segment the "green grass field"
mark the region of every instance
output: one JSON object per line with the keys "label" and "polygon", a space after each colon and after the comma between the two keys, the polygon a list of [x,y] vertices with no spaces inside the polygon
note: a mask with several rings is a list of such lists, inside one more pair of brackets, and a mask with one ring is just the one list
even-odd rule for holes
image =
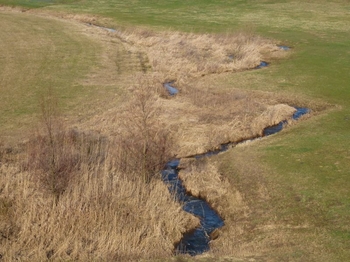
{"label": "green grass field", "polygon": [[0,116],[2,135],[10,136],[18,132],[22,132],[36,119],[32,117],[37,113],[40,96],[51,87],[57,93],[65,107],[72,106],[71,102],[86,92],[91,92],[87,89],[82,90],[82,86],[78,81],[87,73],[87,69],[96,61],[95,57],[98,53],[98,45],[86,39],[74,35],[74,29],[52,20],[27,16],[19,18],[17,14],[0,14],[0,19],[2,26],[0,33],[2,40],[0,44],[1,56],[0,60],[1,68],[0,76],[2,80],[0,91],[1,95]]}
{"label": "green grass field", "polygon": [[[251,32],[275,39],[281,43],[292,47],[289,58],[273,62],[270,67],[260,71],[226,75],[219,79],[221,85],[226,88],[239,88],[247,90],[260,90],[285,94],[292,97],[299,97],[301,101],[321,101],[330,105],[326,111],[322,111],[282,132],[247,148],[239,147],[216,159],[222,163],[222,172],[244,189],[248,190],[249,184],[244,184],[244,172],[250,168],[236,170],[232,161],[237,158],[241,161],[255,159],[257,166],[263,166],[268,172],[261,172],[271,196],[259,209],[272,216],[267,218],[293,225],[308,224],[307,229],[300,229],[299,245],[291,246],[287,253],[274,252],[274,247],[262,254],[273,261],[318,261],[348,261],[350,257],[350,139],[350,6],[349,0],[327,1],[323,0],[297,1],[254,1],[250,0],[230,1],[197,0],[193,1],[139,1],[99,0],[63,1],[0,0],[0,5],[20,6],[50,12],[62,12],[97,16],[97,22],[111,27],[126,26],[137,26],[192,32],[213,32],[224,33],[238,30]],[[97,60],[98,46],[94,41],[80,38],[71,33],[69,28],[58,26],[54,21],[30,17],[18,20],[17,15],[0,13],[0,66],[6,70],[0,70],[1,83],[0,130],[6,137],[10,137],[10,130],[31,121],[29,117],[36,110],[34,106],[37,93],[53,85],[57,88],[57,92],[66,104],[65,109],[74,108],[74,101],[83,95],[89,98],[94,96],[94,91],[104,85],[94,85],[90,91],[78,84]],[[21,32],[17,32],[13,50],[22,50],[20,56],[2,48],[10,46],[5,35],[15,33],[11,26],[18,29],[18,22],[24,31],[32,32],[31,38],[21,39]],[[263,223],[258,212],[251,217],[255,224]],[[313,246],[303,250],[302,245],[308,246],[310,242]],[[43,34],[48,37],[42,41],[38,40]],[[108,91],[113,87],[103,86]],[[50,41],[57,43],[57,49]],[[6,75],[11,71],[11,78]],[[251,201],[258,200],[251,196]]]}

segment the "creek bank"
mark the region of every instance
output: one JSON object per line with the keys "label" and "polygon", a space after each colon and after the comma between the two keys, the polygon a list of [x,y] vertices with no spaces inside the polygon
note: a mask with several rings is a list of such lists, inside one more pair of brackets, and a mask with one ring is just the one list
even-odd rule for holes
{"label": "creek bank", "polygon": [[165,168],[162,172],[162,179],[168,186],[169,190],[174,196],[176,200],[183,204],[183,210],[194,215],[200,219],[200,226],[184,234],[182,239],[176,244],[175,253],[189,254],[193,256],[209,250],[209,243],[211,239],[210,235],[214,230],[223,226],[224,222],[216,212],[214,209],[212,209],[206,201],[192,195],[188,193],[182,182],[178,176],[180,159],[175,159],[168,162]]}
{"label": "creek bank", "polygon": [[[287,120],[284,120],[275,125],[268,127],[266,127],[263,131],[263,136],[268,136],[276,133],[282,130],[283,128],[288,122]],[[296,111],[293,115],[292,118],[293,120],[297,120],[302,116],[310,112],[311,111],[307,108],[295,107]]]}
{"label": "creek bank", "polygon": [[[183,204],[183,210],[194,215],[200,219],[200,226],[184,234],[182,238],[175,248],[176,253],[190,254],[192,256],[200,254],[209,250],[209,246],[215,232],[224,225],[224,221],[214,209],[212,209],[209,203],[198,196],[192,195],[185,187],[182,181],[179,177],[179,167],[181,160],[192,158],[197,160],[206,157],[216,155],[229,149],[239,144],[265,136],[271,135],[281,131],[287,122],[287,120],[284,120],[275,125],[266,128],[262,131],[263,135],[242,140],[238,142],[230,142],[219,145],[218,148],[204,153],[191,156],[180,159],[174,159],[168,162],[161,173],[163,181],[167,184],[170,193],[174,195],[175,200]],[[310,112],[310,110],[306,108],[296,107],[292,117],[295,121],[302,116]],[[216,239],[219,236],[215,236]]]}

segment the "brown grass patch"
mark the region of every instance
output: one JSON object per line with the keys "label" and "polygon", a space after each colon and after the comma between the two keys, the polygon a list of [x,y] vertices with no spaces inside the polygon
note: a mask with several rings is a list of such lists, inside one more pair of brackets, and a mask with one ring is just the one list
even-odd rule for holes
{"label": "brown grass patch", "polygon": [[32,181],[29,174],[20,170],[13,166],[1,166],[1,217],[4,218],[1,223],[1,231],[2,235],[0,252],[6,261],[19,259],[29,261],[45,260],[49,258],[56,260],[77,260],[82,261],[99,259],[104,260],[127,260],[140,257],[144,258],[170,256],[174,247],[174,243],[180,239],[182,234],[196,223],[193,217],[182,211],[180,205],[174,203],[165,186],[161,181],[155,180],[148,184],[144,184],[143,180],[131,181],[125,178],[113,168],[113,157],[109,156],[106,164],[91,169],[85,166],[77,175],[74,183],[70,184],[57,202],[55,197],[40,190],[40,185]]}
{"label": "brown grass patch", "polygon": [[277,52],[279,54],[278,49],[272,41],[250,34],[240,33],[229,35],[201,34],[192,34],[176,32],[154,32],[146,30],[136,30],[134,31],[126,31],[117,33],[119,37],[140,48],[148,55],[149,61],[153,71],[161,73],[166,77],[176,79],[203,76],[209,74],[238,71],[253,68],[257,66],[263,58],[267,58],[266,54]]}
{"label": "brown grass patch", "polygon": [[[272,95],[265,94],[261,96],[258,92],[248,92],[236,89],[222,91],[216,90],[214,86],[206,86],[201,83],[192,82],[182,85],[181,93],[172,99],[163,96],[162,90],[164,90],[157,74],[143,76],[141,83],[135,83],[131,91],[130,101],[137,99],[137,90],[143,89],[152,94],[152,113],[157,121],[150,126],[159,126],[173,139],[169,155],[176,155],[180,157],[192,155],[205,152],[227,142],[236,142],[247,138],[256,136],[261,133],[264,127],[275,124],[283,120],[291,118],[295,108],[284,105],[276,105],[281,98],[277,98]],[[131,107],[126,104],[121,107],[112,108],[101,115],[84,124],[82,129],[92,126],[98,127],[96,131],[115,136],[126,131],[126,126],[132,126],[133,117]],[[140,78],[136,77],[136,82],[139,82]],[[153,133],[158,134],[154,129]]]}
{"label": "brown grass patch", "polygon": [[[102,104],[99,111],[90,120],[75,124],[82,130],[94,130],[91,136],[83,132],[77,134],[55,128],[51,135],[38,135],[28,144],[30,149],[27,164],[32,167],[25,170],[20,168],[18,162],[0,163],[0,233],[6,237],[1,238],[0,253],[7,260],[129,260],[165,257],[172,255],[174,243],[180,239],[183,232],[198,224],[197,218],[183,212],[179,204],[174,203],[164,184],[155,178],[163,162],[172,155],[186,156],[204,152],[222,143],[238,141],[261,133],[263,128],[290,117],[295,109],[283,104],[283,98],[267,93],[249,92],[231,88],[225,90],[218,88],[216,82],[197,81],[198,77],[254,68],[262,59],[278,57],[278,51],[272,41],[247,34],[225,35],[203,35],[167,32],[140,31],[127,29],[122,32],[111,33],[86,25],[86,34],[95,33],[94,37],[96,41],[103,35],[101,47],[103,51],[102,63],[106,68],[94,68],[89,78],[85,80],[84,85],[95,85],[114,86],[116,81],[124,90],[124,100],[116,106],[112,97],[107,104]],[[280,221],[254,222],[271,209],[254,208],[270,198],[269,192],[253,160],[242,157],[235,162],[236,158],[227,159],[225,163],[235,163],[243,169],[236,170],[238,175],[233,180],[224,178],[222,168],[218,164],[204,161],[189,163],[187,168],[181,172],[181,176],[189,190],[194,194],[207,199],[226,220],[226,226],[220,230],[219,238],[213,242],[213,254],[223,254],[245,256],[265,254],[271,245],[283,244],[280,250],[295,243],[295,239],[289,241],[286,232],[290,229]],[[118,77],[112,75],[105,78],[104,73],[112,73],[117,68],[110,57],[116,54],[115,44],[125,56],[122,61],[129,60],[128,51],[132,60],[127,69],[122,68]],[[174,80],[181,91],[179,95],[171,99],[166,96],[162,83],[168,80]],[[47,191],[61,182],[51,179],[51,183],[41,182],[50,173],[64,177],[58,196]],[[254,233],[266,230],[270,234],[260,245]],[[108,138],[108,146],[102,148],[103,162],[99,153],[101,136]],[[142,76],[134,76],[133,71],[146,71]],[[148,63],[152,68],[152,73],[143,69]],[[271,228],[284,229],[272,233]],[[131,69],[137,63],[137,70]]]}

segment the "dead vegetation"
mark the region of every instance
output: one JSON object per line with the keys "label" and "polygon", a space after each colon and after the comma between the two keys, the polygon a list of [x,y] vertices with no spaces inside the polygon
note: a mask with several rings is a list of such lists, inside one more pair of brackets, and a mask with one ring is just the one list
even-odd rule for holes
{"label": "dead vegetation", "polygon": [[[280,52],[272,41],[246,34],[228,35],[202,35],[168,32],[136,31],[127,30],[116,33],[105,33],[109,42],[103,45],[103,68],[96,69],[86,84],[95,84],[104,78],[103,85],[113,85],[117,79],[126,92],[124,101],[118,105],[103,105],[103,112],[82,123],[74,123],[78,129],[68,129],[59,121],[53,96],[42,102],[43,132],[37,132],[28,142],[24,165],[19,165],[19,160],[4,163],[0,161],[0,207],[1,225],[0,254],[7,260],[73,260],[77,261],[100,260],[130,260],[169,257],[184,232],[195,226],[199,222],[194,217],[183,212],[180,205],[174,202],[165,185],[159,180],[155,179],[164,162],[174,155],[181,157],[204,152],[226,142],[233,142],[260,134],[263,128],[290,117],[294,110],[270,94],[261,95],[236,89],[220,90],[214,82],[197,81],[199,77],[254,68],[264,58],[277,57]],[[251,211],[241,188],[222,176],[215,165],[203,161],[182,172],[181,176],[192,193],[208,200],[232,226]],[[114,74],[113,59],[119,60],[113,47],[115,37],[121,39],[126,52],[131,51],[133,62],[137,60],[134,54],[139,54],[140,71],[144,71],[141,76],[135,76],[132,69],[123,71],[123,78],[111,76],[106,79],[104,73]],[[161,84],[168,80],[175,80],[181,92],[175,99],[169,99]],[[234,227],[219,241],[225,249],[231,243],[229,234],[244,232],[244,228]],[[215,243],[213,252],[224,252]],[[225,253],[232,254],[232,248]],[[153,69],[149,74],[149,65]]]}
{"label": "dead vegetation", "polygon": [[139,258],[162,257],[169,256],[173,253],[174,243],[180,239],[183,232],[194,226],[196,222],[194,218],[182,211],[179,204],[174,203],[165,186],[160,180],[153,180],[146,185],[142,179],[128,180],[118,169],[114,164],[114,157],[109,154],[104,165],[96,166],[92,169],[85,165],[81,169],[76,175],[74,183],[69,183],[57,202],[56,197],[41,188],[40,184],[30,179],[31,174],[20,170],[14,165],[1,166],[1,235],[0,255],[7,261],[17,260],[34,261],[51,259],[55,261],[70,260],[83,261],[100,259],[104,261],[110,260],[123,261]]}
{"label": "dead vegetation", "polygon": [[211,74],[217,74],[225,72],[231,72],[251,69],[257,66],[262,59],[267,59],[278,54],[282,57],[284,53],[279,51],[278,47],[270,40],[262,38],[258,36],[246,33],[226,34],[194,34],[175,32],[155,32],[143,29],[133,31],[128,30],[117,32],[116,35],[130,44],[137,47],[146,53],[153,71],[160,73],[166,78],[179,80],[181,79],[194,78]]}
{"label": "dead vegetation", "polygon": [[157,176],[159,171],[164,167],[166,162],[172,157],[171,152],[173,145],[169,130],[166,127],[158,118],[160,112],[160,108],[157,104],[157,98],[156,93],[152,86],[149,82],[139,79],[139,83],[136,86],[129,104],[120,112],[118,125],[118,134],[115,139],[118,165],[122,172],[138,174],[143,178],[145,182],[149,182],[152,177]]}
{"label": "dead vegetation", "polygon": [[[290,119],[295,109],[287,105],[280,104],[281,98],[266,94],[262,95],[258,92],[248,92],[236,89],[221,91],[216,89],[214,85],[206,85],[202,82],[188,82],[182,85],[182,91],[174,98],[164,97],[164,88],[160,82],[157,74],[142,75],[142,83],[134,84],[134,88],[130,89],[132,95],[126,99],[137,99],[137,91],[142,89],[146,91],[151,99],[149,109],[154,116],[155,122],[146,123],[152,128],[152,138],[157,139],[164,138],[164,131],[168,139],[172,142],[166,155],[182,157],[202,153],[214,148],[223,143],[234,142],[260,135],[264,127],[272,125],[286,119]],[[141,128],[134,126],[133,118],[142,118],[142,116],[133,115],[133,107],[126,102],[123,106],[112,108],[100,115],[81,125],[82,130],[94,126],[96,131],[116,137],[121,133],[127,133],[132,137],[132,131],[126,131],[128,126],[135,130]],[[161,130],[155,131],[154,126],[160,126]],[[140,77],[135,77],[135,82],[139,81]]]}
{"label": "dead vegetation", "polygon": [[111,260],[122,261],[144,258],[169,257],[173,251],[175,243],[179,241],[183,233],[198,224],[197,219],[185,213],[168,192],[167,188],[159,178],[159,170],[168,158],[166,134],[161,132],[161,126],[157,125],[152,103],[153,95],[137,89],[133,106],[128,112],[129,122],[125,123],[125,132],[119,134],[118,139],[108,140],[94,133],[85,133],[78,130],[67,130],[60,122],[54,97],[51,93],[42,99],[42,115],[43,131],[34,135],[26,145],[27,150],[17,157],[25,158],[24,165],[19,165],[17,161],[0,161],[0,212],[1,220],[0,229],[1,237],[0,254],[7,261],[17,260],[36,261],[49,259],[54,261],[65,260],[83,261],[99,259],[105,261]]}

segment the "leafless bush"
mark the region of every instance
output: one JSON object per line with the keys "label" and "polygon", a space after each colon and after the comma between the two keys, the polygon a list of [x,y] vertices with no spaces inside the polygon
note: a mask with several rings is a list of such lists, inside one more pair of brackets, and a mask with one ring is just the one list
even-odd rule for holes
{"label": "leafless bush", "polygon": [[151,178],[155,176],[164,165],[167,160],[171,157],[170,154],[171,139],[169,133],[161,122],[157,118],[159,109],[156,105],[157,96],[155,95],[154,88],[151,88],[150,83],[140,82],[134,92],[131,104],[125,111],[122,124],[123,130],[116,142],[117,152],[116,158],[120,169],[123,173],[132,174],[137,173],[141,175],[145,182],[149,182]]}
{"label": "leafless bush", "polygon": [[38,131],[27,144],[27,154],[26,167],[31,170],[35,181],[39,183],[42,188],[56,196],[57,201],[63,192],[64,192],[76,173],[80,168],[82,164],[94,165],[102,161],[106,145],[105,141],[101,137],[97,136],[87,135],[76,130],[67,130],[62,124],[59,118],[57,100],[51,91],[47,96],[41,98],[41,114],[43,127],[42,132]]}
{"label": "leafless bush", "polygon": [[44,189],[54,194],[57,198],[64,192],[76,173],[80,170],[81,166],[85,164],[92,166],[100,163],[104,158],[106,144],[103,138],[97,137],[89,137],[72,129],[68,131],[64,130],[59,132],[55,131],[49,136],[48,134],[37,134],[32,138],[28,144],[28,154],[26,166],[32,171],[35,178]]}

